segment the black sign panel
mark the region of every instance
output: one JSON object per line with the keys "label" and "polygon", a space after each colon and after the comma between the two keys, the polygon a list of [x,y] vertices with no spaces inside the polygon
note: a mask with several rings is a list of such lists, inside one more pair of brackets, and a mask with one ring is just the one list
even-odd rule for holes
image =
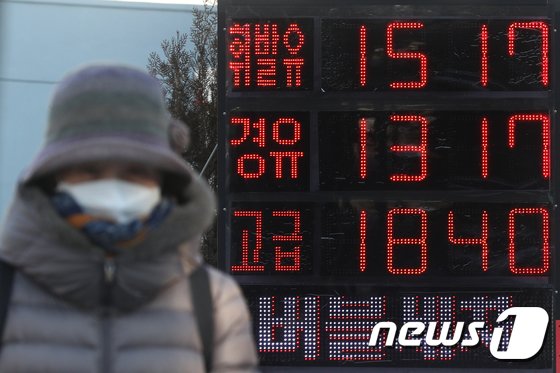
{"label": "black sign panel", "polygon": [[412,18],[407,20],[344,20],[332,19],[324,20],[322,26],[322,87],[327,90],[395,90],[410,89],[433,90],[547,90],[549,86],[549,23],[545,20],[501,20],[417,19]]}
{"label": "black sign panel", "polygon": [[[361,280],[375,278],[436,278],[444,276],[472,278],[477,277],[509,277],[550,276],[550,214],[546,204],[465,203],[392,201],[383,203],[360,200],[320,204],[264,201],[232,203],[231,240],[231,272],[236,274],[265,275],[313,275],[313,261],[320,263],[320,276],[326,278],[353,278]],[[316,226],[313,211],[319,211],[321,226]],[[320,232],[319,243],[312,232]],[[314,252],[313,247],[318,247],[320,252]]]}
{"label": "black sign panel", "polygon": [[[553,366],[553,307],[557,287],[557,186],[559,138],[556,131],[558,58],[555,49],[559,5],[556,1],[493,0],[485,2],[454,0],[392,2],[385,0],[313,0],[303,3],[291,0],[222,0],[219,9],[219,190],[218,231],[220,268],[234,276],[242,286],[250,306],[262,365],[315,367],[374,366],[393,368],[519,368],[551,370]],[[551,317],[542,348],[529,360],[502,360],[498,351],[508,351],[516,322],[496,320],[511,307],[540,308]],[[380,324],[399,330],[409,323],[425,323],[426,329],[413,338],[419,345],[387,344],[391,333],[385,329],[376,342],[371,340]],[[459,340],[434,346],[433,338],[442,338],[442,327]],[[495,352],[490,348],[497,328],[503,332]],[[485,322],[475,334],[467,326]],[[468,343],[475,335],[479,342],[473,347]]]}
{"label": "black sign panel", "polygon": [[319,112],[319,152],[320,188],[326,190],[348,190],[401,189],[405,190],[434,189],[440,190],[474,188],[481,189],[548,190],[550,177],[550,117],[547,112],[445,111],[414,111],[406,112]]}

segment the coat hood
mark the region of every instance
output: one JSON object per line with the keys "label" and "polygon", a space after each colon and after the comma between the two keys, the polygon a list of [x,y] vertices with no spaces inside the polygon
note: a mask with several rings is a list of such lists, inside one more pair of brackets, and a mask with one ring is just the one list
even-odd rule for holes
{"label": "coat hood", "polygon": [[204,181],[194,177],[185,189],[185,202],[175,206],[161,225],[149,232],[144,241],[123,251],[113,259],[115,267],[113,282],[109,285],[104,275],[104,266],[107,260],[104,251],[95,245],[83,234],[59,216],[45,192],[37,186],[24,184],[20,185],[4,220],[0,235],[0,258],[16,267],[42,288],[51,293],[81,308],[93,310],[100,308],[102,298],[109,287],[113,306],[120,311],[128,311],[148,302],[162,289],[178,281],[202,261],[199,251],[200,237],[213,220],[215,207],[214,195]]}

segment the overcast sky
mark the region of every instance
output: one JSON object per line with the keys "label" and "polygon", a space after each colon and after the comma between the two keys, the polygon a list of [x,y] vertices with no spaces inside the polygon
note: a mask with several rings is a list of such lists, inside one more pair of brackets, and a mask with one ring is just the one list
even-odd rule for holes
{"label": "overcast sky", "polygon": [[203,0],[103,0],[105,1],[120,2],[118,1],[146,3],[169,4],[188,4],[192,5],[196,4],[201,5],[203,4]]}

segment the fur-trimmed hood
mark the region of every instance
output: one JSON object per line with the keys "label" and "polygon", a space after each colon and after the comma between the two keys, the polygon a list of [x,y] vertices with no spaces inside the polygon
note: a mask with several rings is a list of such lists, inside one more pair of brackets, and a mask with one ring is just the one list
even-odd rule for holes
{"label": "fur-trimmed hood", "polygon": [[[1,227],[0,240],[0,258],[16,267],[45,290],[81,308],[93,310],[100,307],[102,297],[107,290],[107,283],[103,272],[107,259],[103,250],[91,243],[89,239],[59,216],[44,191],[37,186],[21,184],[18,188],[14,199]],[[181,279],[202,262],[199,250],[200,237],[214,219],[215,200],[211,190],[203,180],[194,177],[185,190],[185,203],[175,206],[160,226],[151,231],[143,242],[125,250],[113,259],[115,270],[110,292],[113,306],[122,311],[131,310],[151,300],[159,291]]]}

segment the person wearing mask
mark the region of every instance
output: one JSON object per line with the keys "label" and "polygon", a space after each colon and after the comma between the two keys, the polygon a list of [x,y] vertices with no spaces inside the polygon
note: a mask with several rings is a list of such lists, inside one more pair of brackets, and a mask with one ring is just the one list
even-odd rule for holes
{"label": "person wearing mask", "polygon": [[[5,312],[0,358],[0,372],[51,373],[121,373],[252,372],[257,370],[257,361],[248,308],[238,286],[231,277],[203,263],[199,250],[200,237],[214,219],[215,201],[210,188],[172,148],[169,129],[172,122],[158,81],[140,69],[118,64],[92,64],[70,73],[58,84],[51,102],[45,143],[31,165],[22,173],[11,205],[2,222],[0,237],[0,260],[13,271]],[[199,298],[210,300],[210,309],[201,315]],[[210,317],[209,328],[201,327],[200,318]],[[208,294],[194,285],[206,283]]]}

